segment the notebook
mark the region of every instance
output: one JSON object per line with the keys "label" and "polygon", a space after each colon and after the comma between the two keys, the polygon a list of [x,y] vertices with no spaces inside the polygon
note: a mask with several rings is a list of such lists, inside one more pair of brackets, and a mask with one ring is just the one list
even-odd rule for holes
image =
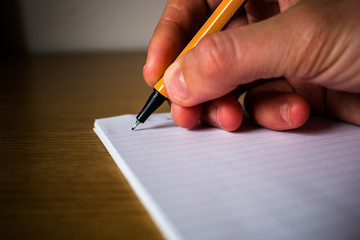
{"label": "notebook", "polygon": [[322,118],[311,118],[305,126],[296,130],[281,132],[261,128],[247,119],[237,132],[229,132],[199,124],[194,129],[188,130],[176,126],[168,113],[153,114],[145,124],[140,125],[135,131],[130,131],[135,119],[135,115],[126,115],[96,120],[94,130],[164,235],[168,239],[292,239],[314,239],[318,240],[345,239],[360,239],[360,128],[353,125]]}

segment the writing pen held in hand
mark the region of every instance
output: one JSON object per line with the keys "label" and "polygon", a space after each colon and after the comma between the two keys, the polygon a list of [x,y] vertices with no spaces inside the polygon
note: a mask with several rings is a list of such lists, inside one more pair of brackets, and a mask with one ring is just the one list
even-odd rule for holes
{"label": "writing pen held in hand", "polygon": [[[244,6],[247,0],[223,0],[213,13],[201,28],[176,59],[175,61],[191,49],[205,36],[219,31],[222,29],[235,13],[236,11]],[[163,75],[160,80],[155,84],[153,91],[145,105],[136,118],[136,122],[131,129],[134,130],[140,123],[144,123],[147,119],[157,108],[161,106],[163,102],[168,98],[164,89]]]}

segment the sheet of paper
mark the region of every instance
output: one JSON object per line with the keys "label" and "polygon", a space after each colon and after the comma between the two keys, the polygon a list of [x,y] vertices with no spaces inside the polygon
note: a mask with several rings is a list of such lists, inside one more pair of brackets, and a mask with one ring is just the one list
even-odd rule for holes
{"label": "sheet of paper", "polygon": [[117,117],[96,120],[94,129],[127,179],[166,237],[170,239],[305,239],[325,240],[338,239],[360,239],[360,128],[353,125],[313,117],[303,128],[293,131],[277,132],[258,127],[248,121],[237,131],[232,133],[200,125],[192,130],[181,129],[174,124],[169,114],[154,114],[146,123],[139,126],[135,132],[130,130],[135,120],[135,115],[125,115]]}

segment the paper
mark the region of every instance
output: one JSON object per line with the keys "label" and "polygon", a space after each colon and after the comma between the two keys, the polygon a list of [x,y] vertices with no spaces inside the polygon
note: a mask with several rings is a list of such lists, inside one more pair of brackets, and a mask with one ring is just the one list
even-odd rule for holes
{"label": "paper", "polygon": [[200,125],[192,130],[181,129],[174,124],[169,114],[153,114],[145,124],[139,125],[136,131],[130,131],[135,119],[135,115],[125,115],[117,117],[95,120],[95,131],[167,239],[302,239],[330,240],[335,239],[360,239],[360,127],[348,124],[314,117],[302,128],[293,131],[277,132],[258,127],[250,122],[245,122],[237,132],[230,133],[225,131]]}

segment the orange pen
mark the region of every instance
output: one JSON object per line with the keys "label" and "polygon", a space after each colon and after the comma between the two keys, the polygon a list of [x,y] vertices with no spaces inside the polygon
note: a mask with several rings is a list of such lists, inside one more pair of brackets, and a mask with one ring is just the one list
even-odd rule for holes
{"label": "orange pen", "polygon": [[[196,46],[199,41],[205,36],[219,31],[224,27],[234,14],[239,8],[244,6],[247,0],[223,0],[213,13],[201,28],[176,59],[175,61],[191,49]],[[153,93],[151,95],[145,105],[136,118],[136,122],[132,128],[133,131],[140,123],[144,123],[149,116],[165,101],[167,96],[164,89],[163,80],[162,76],[161,79],[155,84]]]}

